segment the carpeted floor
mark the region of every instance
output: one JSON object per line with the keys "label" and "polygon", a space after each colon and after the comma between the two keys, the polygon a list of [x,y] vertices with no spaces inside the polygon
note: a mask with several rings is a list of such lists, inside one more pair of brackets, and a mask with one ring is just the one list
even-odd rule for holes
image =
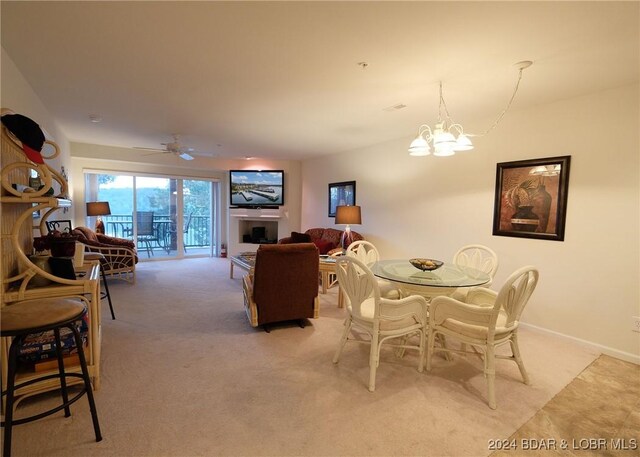
{"label": "carpeted floor", "polygon": [[[410,353],[398,360],[390,349],[383,350],[374,394],[368,391],[368,345],[348,345],[338,366],[330,362],[342,330],[345,311],[337,308],[336,288],[321,297],[321,317],[303,329],[291,324],[273,328],[270,334],[250,327],[243,309],[241,279],[229,279],[229,260],[208,258],[144,263],[139,266],[137,285],[111,282],[117,321],[110,320],[107,305],[103,302],[102,339],[102,385],[96,397],[104,441],[95,443],[85,398],[72,406],[73,417],[66,419],[60,414],[15,428],[13,449],[16,456],[206,456],[230,455],[255,456],[301,456],[354,455],[489,456],[489,439],[507,439],[588,366],[598,355],[569,341],[524,329],[520,333],[522,355],[533,383],[524,386],[515,363],[498,361],[496,384],[498,410],[488,409],[480,359],[455,357],[449,362],[438,356],[430,373],[417,373],[417,354]],[[22,402],[23,414],[58,400],[46,395]]]}

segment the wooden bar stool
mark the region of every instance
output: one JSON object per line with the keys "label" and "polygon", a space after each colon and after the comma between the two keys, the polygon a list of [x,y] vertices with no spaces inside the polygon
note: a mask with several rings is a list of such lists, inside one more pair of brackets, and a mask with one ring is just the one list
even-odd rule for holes
{"label": "wooden bar stool", "polygon": [[[66,298],[47,298],[21,301],[4,307],[2,311],[2,319],[0,325],[0,337],[14,337],[9,349],[7,390],[2,392],[2,396],[6,396],[5,420],[1,424],[4,428],[4,438],[3,457],[9,457],[11,453],[11,445],[12,427],[42,418],[64,409],[66,418],[71,415],[69,406],[85,394],[87,395],[97,443],[102,440],[93,394],[80,334],[75,324],[78,320],[83,318],[87,312],[86,303],[80,299]],[[24,340],[28,335],[53,330],[54,334],[58,364],[58,373],[51,374],[28,380],[17,385],[15,384],[19,350]],[[62,404],[47,411],[27,417],[14,420],[15,392],[20,388],[50,379],[60,379]],[[73,334],[78,353],[82,374],[65,372],[60,335],[60,328],[69,328]],[[66,378],[71,377],[81,378],[84,382],[84,388],[74,397],[69,400]]]}
{"label": "wooden bar stool", "polygon": [[104,269],[103,265],[106,261],[105,257],[102,253],[92,252],[84,252],[84,259],[89,261],[96,260],[100,260],[100,269],[102,281],[105,289],[101,293],[101,299],[107,298],[112,318],[112,320],[115,320],[115,316],[113,308],[107,280]]}

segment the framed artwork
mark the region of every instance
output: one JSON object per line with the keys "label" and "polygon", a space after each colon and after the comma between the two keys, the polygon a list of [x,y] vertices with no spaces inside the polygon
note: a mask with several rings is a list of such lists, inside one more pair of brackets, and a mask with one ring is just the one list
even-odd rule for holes
{"label": "framed artwork", "polygon": [[352,206],[356,204],[356,181],[347,181],[349,182],[328,183],[328,217],[335,217],[337,206],[341,206],[348,205]]}
{"label": "framed artwork", "polygon": [[564,237],[570,164],[570,156],[556,157],[497,163],[493,227],[493,235],[519,237],[563,241]]}

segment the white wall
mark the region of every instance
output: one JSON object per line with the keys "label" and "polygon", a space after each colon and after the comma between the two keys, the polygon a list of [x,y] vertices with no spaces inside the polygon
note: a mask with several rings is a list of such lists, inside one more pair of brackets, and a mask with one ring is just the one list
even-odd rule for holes
{"label": "white wall", "polygon": [[98,170],[108,172],[119,171],[194,178],[206,178],[221,181],[220,212],[221,224],[219,233],[220,239],[216,241],[227,245],[229,256],[242,251],[256,249],[257,245],[241,245],[237,240],[238,219],[229,216],[229,192],[228,169],[281,169],[285,171],[285,205],[279,210],[282,216],[279,220],[279,232],[287,235],[293,230],[298,230],[300,225],[300,213],[301,199],[300,184],[301,166],[299,161],[282,161],[258,159],[250,160],[231,160],[215,159],[197,156],[191,161],[185,161],[171,154],[155,154],[149,155],[144,151],[132,149],[77,143],[71,143],[71,171],[75,184],[72,199],[82,204],[76,205],[76,215],[74,225],[85,225],[86,209],[84,205],[85,199],[85,184],[83,176],[85,170]]}
{"label": "white wall", "polygon": [[[303,162],[302,228],[333,226],[333,218],[327,218],[327,183],[355,180],[357,204],[362,207],[363,225],[352,227],[378,246],[383,258],[429,257],[448,261],[460,246],[473,243],[487,244],[499,254],[500,265],[494,284],[497,288],[510,273],[520,266],[532,264],[538,267],[541,275],[538,287],[522,319],[527,323],[604,346],[609,353],[640,363],[640,333],[631,333],[631,316],[640,316],[639,222],[640,218],[639,171],[639,88],[636,84],[526,110],[509,112],[495,130],[485,137],[475,138],[475,150],[450,157],[411,157],[406,153],[411,137],[363,149]],[[492,236],[492,225],[496,162],[571,155],[565,242]]]}
{"label": "white wall", "polygon": [[[68,139],[49,112],[3,47],[1,51],[0,107],[10,109],[16,113],[24,115],[38,123],[48,139],[55,141],[61,151],[59,157],[45,161],[53,169],[60,171],[63,165],[68,174],[70,162],[70,149]],[[69,215],[62,216],[61,209],[50,219],[65,218]],[[73,181],[69,177],[69,187],[73,188]],[[51,154],[48,150],[44,149],[45,154]]]}

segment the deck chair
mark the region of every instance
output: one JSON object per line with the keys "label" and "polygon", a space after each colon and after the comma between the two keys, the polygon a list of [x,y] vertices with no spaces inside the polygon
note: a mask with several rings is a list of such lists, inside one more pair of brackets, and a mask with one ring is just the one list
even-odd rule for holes
{"label": "deck chair", "polygon": [[143,243],[146,247],[148,257],[154,254],[151,245],[152,242],[158,243],[158,238],[154,224],[154,212],[150,211],[136,211],[137,233],[137,237],[138,243]]}

